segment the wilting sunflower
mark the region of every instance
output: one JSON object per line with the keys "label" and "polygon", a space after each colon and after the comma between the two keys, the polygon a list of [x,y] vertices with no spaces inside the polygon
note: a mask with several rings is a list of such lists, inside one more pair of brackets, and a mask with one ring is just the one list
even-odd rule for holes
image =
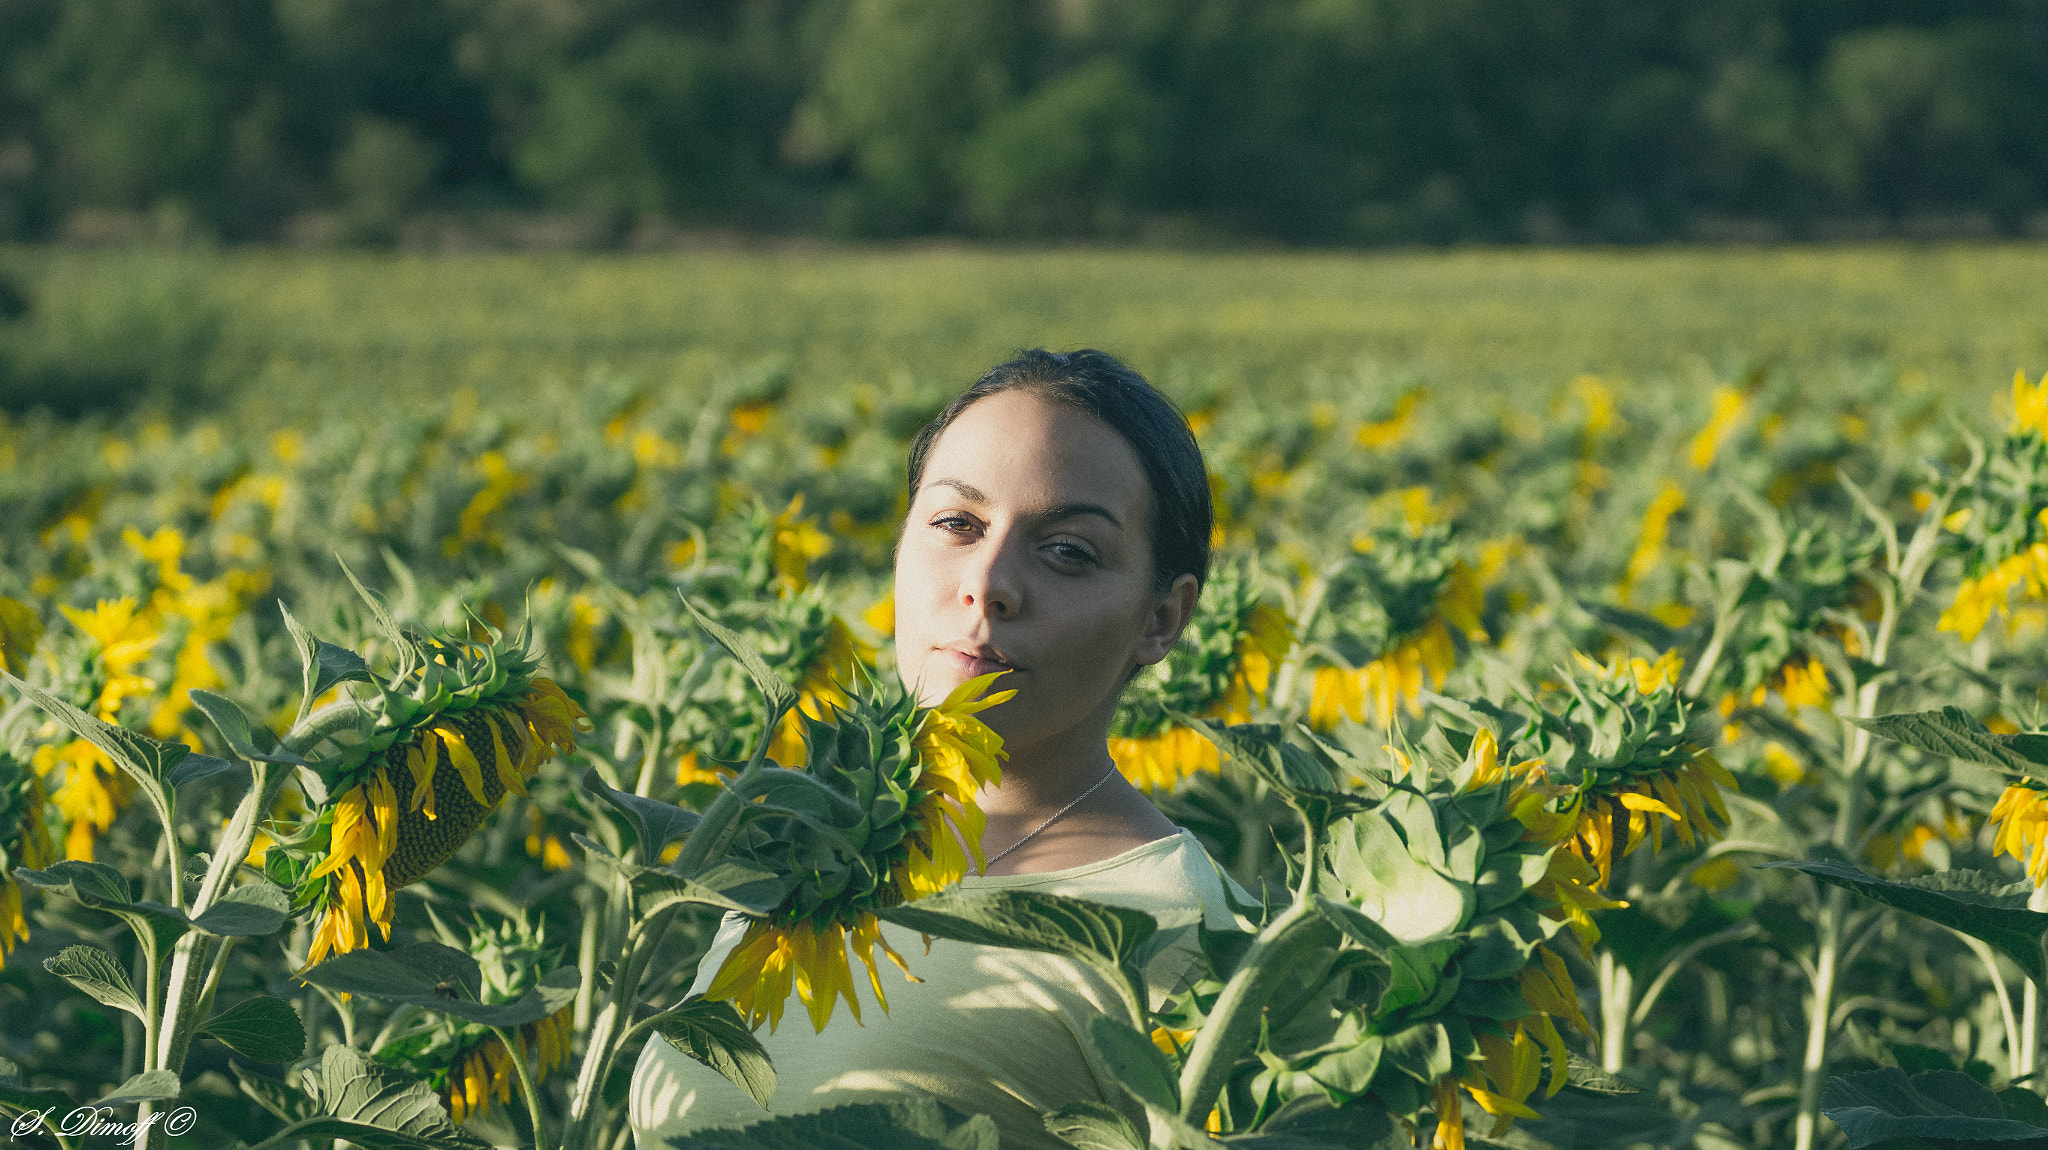
{"label": "wilting sunflower", "polygon": [[38,776],[28,764],[0,749],[0,969],[17,939],[25,941],[29,935],[21,890],[12,873],[16,867],[45,868],[57,859],[43,815],[47,797]]}
{"label": "wilting sunflower", "polygon": [[[375,1052],[378,1061],[407,1068],[422,1077],[437,1091],[456,1122],[486,1114],[493,1104],[509,1104],[518,1081],[513,1059],[530,1060],[536,1085],[567,1061],[571,1051],[573,1006],[566,1006],[553,1014],[511,1030],[514,1046],[509,1050],[487,1026],[442,1015],[399,1035]],[[494,1004],[516,1002],[561,962],[559,950],[549,945],[544,921],[529,924],[522,913],[495,926],[469,926],[466,938],[453,932],[428,908],[441,942],[468,953],[479,963],[481,1001]]]}
{"label": "wilting sunflower", "polygon": [[1197,771],[1219,772],[1221,760],[1214,745],[1201,735],[1169,718],[1174,712],[1231,723],[1249,722],[1256,707],[1264,705],[1274,670],[1293,645],[1292,624],[1282,609],[1262,601],[1260,591],[1245,563],[1220,564],[1204,589],[1195,615],[1167,661],[1141,672],[1121,703],[1108,742],[1115,764],[1130,781],[1146,789],[1167,790]]}
{"label": "wilting sunflower", "polygon": [[314,823],[319,862],[301,879],[297,901],[309,900],[321,913],[305,965],[368,945],[371,926],[389,940],[395,891],[425,876],[463,845],[507,792],[526,795],[524,780],[557,751],[570,752],[585,716],[554,682],[533,675],[536,662],[526,655],[524,639],[507,640],[483,642],[440,638],[409,639],[396,674],[377,684],[377,695],[361,704],[370,715],[365,739],[320,765],[331,798]]}
{"label": "wilting sunflower", "polygon": [[842,994],[858,1023],[861,1007],[848,951],[864,967],[877,1004],[888,1009],[874,950],[878,949],[910,977],[905,961],[884,941],[874,911],[940,890],[967,874],[969,854],[979,867],[983,819],[975,794],[1001,778],[1002,739],[974,716],[1014,696],[1010,690],[979,698],[1000,672],[964,682],[936,707],[919,708],[899,691],[885,698],[860,686],[827,718],[805,717],[805,771],[865,808],[859,829],[843,828],[849,836],[865,834],[859,854],[849,855],[796,820],[757,820],[746,825],[732,852],[795,878],[793,889],[777,910],[754,922],[718,970],[706,997],[731,1000],[750,1025],[777,1027],[792,988],[822,1032]]}
{"label": "wilting sunflower", "polygon": [[1559,713],[1537,710],[1533,732],[1554,772],[1578,779],[1573,832],[1566,848],[1593,868],[1600,888],[1611,885],[1616,860],[1633,852],[1646,841],[1661,852],[1667,822],[1685,846],[1704,846],[1723,835],[1729,816],[1719,788],[1735,789],[1739,784],[1711,753],[1693,741],[1689,729],[1689,707],[1677,684],[1683,661],[1673,651],[1653,662],[1637,658],[1601,666],[1579,655],[1586,677],[1566,675],[1571,696]]}
{"label": "wilting sunflower", "polygon": [[1457,662],[1453,628],[1475,641],[1486,638],[1479,620],[1485,598],[1476,576],[1453,552],[1450,527],[1439,522],[1359,536],[1353,543],[1355,554],[1329,579],[1327,610],[1316,620],[1309,638],[1321,648],[1324,660],[1312,673],[1308,720],[1317,730],[1329,730],[1342,718],[1390,726],[1398,708],[1420,714],[1419,694],[1430,685],[1440,686]]}

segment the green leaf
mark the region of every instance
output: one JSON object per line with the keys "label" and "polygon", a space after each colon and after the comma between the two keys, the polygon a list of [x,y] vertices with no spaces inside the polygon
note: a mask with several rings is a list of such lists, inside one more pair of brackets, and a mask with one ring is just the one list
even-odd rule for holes
{"label": "green leaf", "polygon": [[18,867],[11,872],[14,877],[35,886],[68,895],[87,907],[104,910],[123,909],[133,905],[126,879],[114,868],[105,864],[75,860],[61,860],[42,870]]}
{"label": "green leaf", "polygon": [[166,778],[169,786],[175,789],[190,783],[236,770],[235,764],[231,761],[199,753],[188,753],[171,768]]}
{"label": "green leaf", "polygon": [[704,630],[738,661],[768,702],[772,711],[778,714],[796,706],[796,690],[772,670],[752,643],[742,636],[718,623],[685,596],[681,596],[685,607]]}
{"label": "green leaf", "polygon": [[1782,867],[1802,871],[1821,881],[1853,891],[1979,939],[2012,960],[2037,983],[2048,980],[2048,959],[2043,952],[2044,932],[2048,932],[2048,914],[2025,909],[2032,887],[2024,882],[2007,884],[1979,871],[1949,871],[1904,881],[1881,878],[1842,863],[1822,860],[1793,860],[1756,864],[1761,867]]}
{"label": "green leaf", "polygon": [[1929,753],[1985,764],[2018,773],[2039,775],[2048,763],[2048,735],[2024,733],[2001,735],[1990,732],[1970,714],[1952,705],[1937,710],[1847,720],[1877,735]]}
{"label": "green leaf", "polygon": [[654,1029],[678,1050],[725,1077],[766,1110],[776,1087],[776,1075],[764,1048],[729,1002],[699,998],[690,1000],[659,1016]]}
{"label": "green leaf", "polygon": [[1367,1092],[1378,1070],[1384,1049],[1384,1040],[1378,1036],[1366,1036],[1350,1048],[1325,1055],[1306,1068],[1306,1074],[1319,1084],[1340,1094],[1354,1097]]}
{"label": "green leaf", "polygon": [[1468,921],[1476,909],[1476,890],[1471,884],[1455,882],[1412,854],[1407,843],[1389,821],[1377,812],[1366,812],[1334,826],[1329,860],[1332,873],[1350,890],[1350,904],[1402,942],[1417,942],[1454,933]]}
{"label": "green leaf", "polygon": [[7,682],[78,736],[106,753],[116,766],[131,777],[155,809],[164,827],[175,834],[172,800],[168,788],[175,786],[170,774],[191,752],[184,744],[166,743],[101,720],[34,686],[0,670],[0,681]]}
{"label": "green leaf", "polygon": [[1105,1015],[1097,1015],[1089,1021],[1088,1036],[1091,1046],[1121,1084],[1150,1109],[1173,1113],[1179,1111],[1178,1075],[1169,1065],[1162,1051],[1148,1038],[1121,1021]]}
{"label": "green leaf", "polygon": [[93,1103],[94,1107],[118,1107],[134,1105],[146,1101],[159,1101],[175,1099],[180,1095],[181,1086],[178,1076],[172,1071],[159,1069],[139,1073],[131,1077],[112,1092]]}
{"label": "green leaf", "polygon": [[665,867],[638,868],[630,871],[640,913],[647,915],[674,903],[706,905],[756,916],[768,913],[781,904],[791,881],[765,868],[739,860],[723,860],[704,869],[693,879],[684,879]]}
{"label": "green leaf", "polygon": [[238,1061],[229,1063],[242,1092],[266,1110],[288,1123],[299,1122],[318,1116],[319,1111],[316,1104],[308,1095],[285,1080],[254,1073]]}
{"label": "green leaf", "polygon": [[302,662],[302,688],[305,707],[338,683],[350,681],[371,681],[369,667],[357,653],[318,639],[296,619],[281,601],[279,606],[284,622],[298,649]]}
{"label": "green leaf", "polygon": [[192,920],[192,925],[205,933],[223,936],[263,937],[276,933],[287,924],[289,912],[289,896],[280,888],[267,882],[253,882],[232,888],[211,904],[207,910]]}
{"label": "green leaf", "polygon": [[575,999],[579,975],[574,967],[558,968],[542,979],[539,985],[515,1002],[506,1004],[478,1003],[482,978],[473,957],[434,942],[421,942],[384,951],[362,949],[330,957],[298,977],[328,989],[385,1001],[416,1005],[479,1024],[508,1029],[548,1017]]}
{"label": "green leaf", "polygon": [[199,1028],[201,1033],[208,1034],[243,1056],[259,1062],[291,1063],[305,1054],[306,1031],[293,1005],[283,999],[259,994],[243,1000],[217,1014]]}
{"label": "green leaf", "polygon": [[147,1015],[127,972],[113,955],[98,947],[79,944],[66,947],[43,962],[45,969],[63,978],[103,1004],[124,1010],[147,1022]]}
{"label": "green leaf", "polygon": [[1142,912],[1055,894],[1020,891],[963,892],[946,891],[876,912],[879,918],[935,937],[1056,954],[1088,964],[1125,987],[1132,1002],[1146,1002],[1142,987],[1127,968],[1127,960],[1157,929],[1157,922]]}
{"label": "green leaf", "polygon": [[438,1097],[426,1083],[397,1069],[378,1064],[347,1046],[331,1045],[325,1049],[319,1075],[319,1115],[294,1122],[267,1141],[281,1146],[295,1139],[344,1138],[365,1150],[488,1150],[490,1145],[452,1123]]}
{"label": "green leaf", "polygon": [[1146,1150],[1146,1137],[1120,1111],[1098,1102],[1078,1102],[1044,1114],[1046,1130],[1078,1150]]}
{"label": "green leaf", "polygon": [[842,1150],[999,1150],[998,1131],[986,1115],[965,1116],[933,1098],[914,1096],[882,1102],[854,1104],[757,1123],[735,1130],[705,1130],[668,1138],[668,1145],[679,1150]]}
{"label": "green leaf", "polygon": [[606,785],[594,768],[585,770],[581,778],[582,785],[626,817],[635,832],[641,851],[641,858],[648,864],[653,864],[668,843],[691,832],[701,819],[697,813],[673,804],[617,790]]}
{"label": "green leaf", "polygon": [[2048,1139],[2048,1129],[2006,1118],[1995,1094],[1967,1075],[1956,1071],[1927,1071],[1908,1077],[1901,1069],[1886,1068],[1842,1077],[1831,1077],[1823,1088],[1820,1111],[1842,1128],[1851,1150],[1857,1150],[1891,1138],[1939,1138],[1944,1146],[1990,1146]]}
{"label": "green leaf", "polygon": [[1606,1072],[1603,1068],[1575,1053],[1568,1051],[1566,1089],[1600,1097],[1618,1097],[1641,1093],[1639,1088],[1620,1078]]}
{"label": "green leaf", "polygon": [[224,696],[203,689],[193,688],[188,693],[195,706],[211,720],[230,749],[239,757],[248,760],[303,766],[309,765],[299,756],[277,748],[277,737],[266,727],[252,722],[236,703]]}

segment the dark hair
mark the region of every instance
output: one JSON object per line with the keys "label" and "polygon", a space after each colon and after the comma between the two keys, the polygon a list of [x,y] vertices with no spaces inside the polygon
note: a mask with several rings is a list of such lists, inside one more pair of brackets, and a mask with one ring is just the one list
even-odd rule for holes
{"label": "dark hair", "polygon": [[1151,531],[1154,592],[1164,592],[1184,572],[1205,583],[1209,565],[1213,513],[1210,488],[1200,451],[1188,423],[1175,406],[1140,375],[1107,353],[1091,350],[1057,353],[1034,347],[991,369],[920,431],[910,448],[908,490],[914,500],[930,449],[961,412],[980,400],[1002,392],[1022,390],[1094,416],[1120,434],[1134,450],[1148,478],[1153,496]]}

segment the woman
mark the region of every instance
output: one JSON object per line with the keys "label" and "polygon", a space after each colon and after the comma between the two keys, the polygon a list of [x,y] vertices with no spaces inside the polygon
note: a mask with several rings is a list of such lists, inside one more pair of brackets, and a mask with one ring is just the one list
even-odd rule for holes
{"label": "woman", "polygon": [[[1183,418],[1138,375],[1105,353],[1031,351],[993,369],[919,434],[910,456],[910,508],[897,550],[895,643],[899,673],[923,704],[932,705],[968,678],[1003,670],[994,688],[1018,693],[980,716],[1002,738],[1008,756],[999,786],[984,789],[986,870],[961,882],[962,890],[1034,890],[1087,898],[1147,911],[1168,927],[1205,920],[1212,929],[1233,926],[1222,875],[1192,835],[1171,823],[1116,772],[1106,737],[1123,688],[1138,668],[1164,660],[1189,620],[1207,570],[1212,511],[1202,458]],[[1092,1016],[1124,1013],[1116,993],[1089,969],[1053,956],[939,940],[927,952],[915,932],[883,927],[922,982],[889,991],[889,1014],[820,1035],[800,1025],[762,1037],[779,1075],[771,1113],[796,1113],[913,1091],[995,1119],[1006,1149],[1064,1146],[1044,1130],[1041,1113],[1083,1100],[1116,1105],[1143,1131],[1146,1118],[1094,1056],[1085,1035]],[[751,1124],[767,1116],[736,1088],[663,1042],[648,1042],[634,1074],[629,1109],[641,1150],[693,1130]],[[1145,971],[1154,1003],[1182,985],[1196,958],[1190,938],[1160,954]],[[745,925],[734,918],[703,962],[694,992],[702,991]]]}

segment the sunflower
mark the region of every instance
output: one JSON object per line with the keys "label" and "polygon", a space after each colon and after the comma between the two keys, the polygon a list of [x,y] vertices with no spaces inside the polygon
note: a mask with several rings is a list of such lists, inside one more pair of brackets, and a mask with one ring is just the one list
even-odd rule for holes
{"label": "sunflower", "polygon": [[2008,855],[2021,862],[2031,882],[2037,887],[2048,884],[2048,849],[2044,849],[2044,842],[2048,842],[2048,795],[2043,794],[2048,782],[2026,777],[2004,789],[1988,819],[1993,828],[1993,853]]}
{"label": "sunflower", "polygon": [[400,670],[368,705],[376,717],[366,740],[347,749],[333,773],[329,802],[317,821],[327,832],[323,855],[300,883],[316,886],[310,896],[322,913],[302,971],[331,953],[344,953],[368,945],[371,926],[389,940],[395,891],[427,875],[462,845],[507,792],[525,796],[525,782],[553,753],[574,751],[574,736],[587,717],[553,681],[535,676],[521,642],[506,644],[419,639]]}
{"label": "sunflower", "polygon": [[1202,601],[1176,649],[1163,664],[1140,675],[1120,706],[1108,743],[1111,756],[1126,778],[1147,790],[1167,790],[1197,772],[1220,772],[1219,752],[1205,737],[1169,718],[1173,711],[1233,724],[1250,721],[1255,710],[1265,704],[1275,668],[1293,646],[1292,623],[1282,610],[1261,600],[1261,593],[1246,564],[1221,565],[1203,590]]}
{"label": "sunflower", "polygon": [[56,860],[54,847],[43,817],[47,798],[40,779],[29,765],[0,750],[0,969],[17,940],[26,941],[29,935],[21,889],[11,873],[16,867],[46,868]]}
{"label": "sunflower", "polygon": [[0,670],[19,675],[25,672],[28,657],[35,649],[42,635],[41,619],[33,608],[17,600],[0,596]]}
{"label": "sunflower", "polygon": [[573,1007],[566,1007],[540,1021],[523,1025],[512,1033],[518,1049],[510,1051],[492,1034],[461,1051],[448,1071],[440,1092],[452,1120],[459,1122],[488,1113],[492,1104],[509,1104],[516,1080],[512,1059],[526,1059],[533,1050],[536,1083],[545,1079],[550,1072],[568,1061],[573,1032],[571,1021]]}
{"label": "sunflower", "polygon": [[1353,553],[1332,577],[1328,587],[1328,608],[1309,636],[1323,651],[1322,663],[1312,673],[1307,719],[1316,730],[1330,730],[1342,719],[1391,726],[1398,708],[1412,716],[1420,713],[1419,694],[1429,686],[1440,687],[1457,662],[1453,629],[1475,642],[1487,637],[1480,620],[1485,596],[1476,575],[1454,553],[1451,529],[1426,502],[1427,490],[1416,489],[1424,505],[1403,511],[1403,525],[1358,535],[1352,542]]}
{"label": "sunflower", "polygon": [[[875,953],[877,948],[910,978],[909,968],[883,937],[873,911],[938,891],[968,873],[969,855],[978,868],[983,820],[976,792],[1001,779],[1002,739],[974,716],[1014,696],[1013,690],[982,697],[999,672],[964,682],[934,708],[915,708],[908,699],[878,700],[857,692],[828,719],[805,718],[806,771],[849,796],[868,794],[866,851],[828,866],[810,863],[780,908],[753,923],[716,972],[706,997],[730,1000],[752,1027],[777,1027],[792,989],[803,1003],[816,1030],[823,1031],[842,995],[858,1023],[862,1019],[852,962],[863,965],[877,1004],[888,1010]],[[802,825],[751,823],[735,850],[787,871],[804,844],[791,837],[806,834]]]}
{"label": "sunflower", "polygon": [[1616,860],[1631,854],[1646,841],[1661,852],[1667,823],[1683,846],[1704,846],[1723,835],[1729,816],[1720,788],[1738,789],[1738,783],[1710,752],[1689,739],[1688,708],[1677,683],[1684,662],[1672,651],[1653,662],[1638,658],[1602,666],[1578,656],[1590,678],[1569,677],[1572,696],[1561,713],[1538,712],[1535,726],[1557,762],[1566,762],[1581,778],[1573,832],[1565,848],[1592,867],[1598,888],[1610,886]]}
{"label": "sunflower", "polygon": [[[509,1104],[518,1080],[514,1060],[530,1060],[537,1085],[568,1061],[573,1034],[572,1004],[545,1017],[510,1029],[511,1049],[487,1026],[441,1014],[395,1038],[374,1052],[378,1061],[406,1068],[426,1080],[440,1096],[456,1122],[485,1115],[493,1104]],[[522,912],[494,926],[470,925],[466,937],[452,930],[429,909],[439,941],[476,959],[481,1001],[493,1004],[515,1002],[534,988],[545,974],[559,966],[561,954],[548,943],[545,921],[528,922]]]}

